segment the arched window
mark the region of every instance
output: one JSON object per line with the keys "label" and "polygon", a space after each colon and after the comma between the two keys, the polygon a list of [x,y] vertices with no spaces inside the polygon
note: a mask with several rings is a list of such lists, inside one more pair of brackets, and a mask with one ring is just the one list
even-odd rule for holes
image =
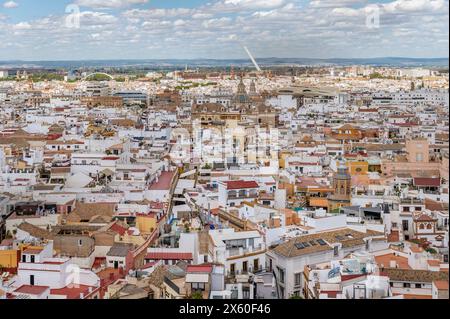
{"label": "arched window", "polygon": [[424,225],[425,224],[420,224],[419,227],[419,229],[423,230],[425,228]]}
{"label": "arched window", "polygon": [[432,224],[428,224],[427,227],[428,230],[431,230],[432,228]]}

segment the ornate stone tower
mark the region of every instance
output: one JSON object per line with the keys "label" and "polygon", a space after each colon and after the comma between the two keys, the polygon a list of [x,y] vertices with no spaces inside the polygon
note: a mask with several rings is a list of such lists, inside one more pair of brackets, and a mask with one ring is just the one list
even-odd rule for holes
{"label": "ornate stone tower", "polygon": [[334,191],[332,195],[329,196],[328,201],[328,212],[331,212],[342,207],[351,206],[351,176],[349,173],[348,167],[342,162],[339,165],[338,169],[333,178],[333,187]]}
{"label": "ornate stone tower", "polygon": [[237,95],[245,95],[247,94],[245,85],[243,81],[243,77],[241,75],[240,79],[240,83],[238,84]]}
{"label": "ornate stone tower", "polygon": [[249,97],[247,93],[245,85],[243,81],[243,76],[241,76],[239,86],[238,84],[237,92],[235,98],[235,103],[239,105],[240,104],[244,104],[249,103]]}
{"label": "ornate stone tower", "polygon": [[256,85],[253,79],[250,85],[250,92],[249,90],[250,95],[254,95],[252,96],[256,95]]}

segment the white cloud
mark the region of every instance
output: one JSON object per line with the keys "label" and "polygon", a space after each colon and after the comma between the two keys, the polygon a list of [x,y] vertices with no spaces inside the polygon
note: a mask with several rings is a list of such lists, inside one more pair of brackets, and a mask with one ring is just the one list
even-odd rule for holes
{"label": "white cloud", "polygon": [[130,6],[130,5],[141,4],[147,3],[150,0],[75,0],[75,4],[82,6],[99,9],[97,8],[120,8]]}
{"label": "white cloud", "polygon": [[361,5],[367,3],[367,0],[312,0],[310,3],[310,7],[319,8],[335,8],[347,6]]}
{"label": "white cloud", "polygon": [[[307,3],[303,0],[212,0],[207,4],[192,8],[164,8],[150,9],[126,6],[146,2],[142,0],[126,1],[110,0],[77,0],[75,3],[101,7],[81,12],[79,29],[63,28],[65,16],[50,15],[44,18],[16,23],[11,22],[9,13],[6,19],[0,19],[0,35],[3,45],[0,55],[0,59],[19,58],[30,55],[35,59],[146,58],[193,58],[197,57],[228,58],[246,57],[241,44],[248,45],[255,56],[302,57],[358,57],[392,55],[403,56],[448,56],[448,0],[394,0],[374,2],[374,0],[312,0]],[[380,9],[380,28],[370,30],[366,25],[367,8],[376,6]],[[105,5],[116,10],[100,10]]]}
{"label": "white cloud", "polygon": [[116,23],[119,19],[113,15],[108,14],[100,12],[97,12],[85,11],[80,13],[80,22],[82,25],[93,26],[108,25]]}
{"label": "white cloud", "polygon": [[282,6],[288,1],[284,0],[220,0],[206,6],[210,11],[217,13],[225,13],[253,10],[267,10],[277,8]]}
{"label": "white cloud", "polygon": [[448,1],[442,0],[398,0],[388,3],[382,5],[386,12],[393,13],[404,13],[413,12],[434,11],[439,11],[445,9],[446,5],[448,6]]}
{"label": "white cloud", "polygon": [[285,0],[224,0],[221,2],[225,5],[231,6],[235,6],[248,9],[269,9],[281,6],[285,3]]}
{"label": "white cloud", "polygon": [[8,1],[4,3],[3,6],[3,7],[8,9],[15,8],[16,8],[20,5],[16,2],[12,1]]}
{"label": "white cloud", "polygon": [[28,30],[32,28],[32,26],[27,22],[22,22],[18,23],[14,25],[13,24],[13,29],[16,30]]}

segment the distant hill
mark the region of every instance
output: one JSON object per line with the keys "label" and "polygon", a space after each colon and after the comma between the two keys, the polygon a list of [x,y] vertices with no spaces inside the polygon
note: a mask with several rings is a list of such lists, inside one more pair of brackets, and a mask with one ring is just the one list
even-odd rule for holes
{"label": "distant hill", "polygon": [[[183,67],[187,65],[190,67],[203,67],[242,66],[252,66],[250,59],[226,59],[222,60],[218,59],[149,59],[147,60],[95,60],[73,61],[0,61],[0,68],[60,68],[69,69],[85,67],[171,67]],[[365,65],[380,66],[403,67],[436,67],[441,68],[449,66],[449,58],[416,58],[394,57],[366,58],[334,58],[326,59],[304,58],[280,58],[273,57],[269,58],[255,58],[261,67],[276,66],[330,66]]]}

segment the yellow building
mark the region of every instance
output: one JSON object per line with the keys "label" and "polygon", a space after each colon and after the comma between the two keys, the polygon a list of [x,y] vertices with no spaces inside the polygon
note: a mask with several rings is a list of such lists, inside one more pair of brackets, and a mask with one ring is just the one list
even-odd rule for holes
{"label": "yellow building", "polygon": [[290,156],[292,156],[292,152],[286,151],[280,151],[279,156],[279,164],[280,168],[285,169],[286,167],[286,158]]}
{"label": "yellow building", "polygon": [[349,170],[350,175],[363,175],[367,174],[369,169],[369,165],[367,161],[349,161],[346,163]]}
{"label": "yellow building", "polygon": [[142,215],[138,215],[136,218],[136,226],[142,234],[143,233],[151,233],[156,229],[157,225],[157,221],[155,216]]}
{"label": "yellow building", "polygon": [[19,250],[14,249],[10,249],[8,250],[0,250],[0,269],[3,268],[17,268],[20,256],[20,254]]}
{"label": "yellow building", "polygon": [[20,244],[16,249],[12,248],[12,246],[8,249],[4,250],[0,250],[0,269],[3,268],[17,268],[20,260],[21,255],[23,251],[29,248],[32,249],[43,249],[43,247],[41,246],[33,246],[29,244]]}

